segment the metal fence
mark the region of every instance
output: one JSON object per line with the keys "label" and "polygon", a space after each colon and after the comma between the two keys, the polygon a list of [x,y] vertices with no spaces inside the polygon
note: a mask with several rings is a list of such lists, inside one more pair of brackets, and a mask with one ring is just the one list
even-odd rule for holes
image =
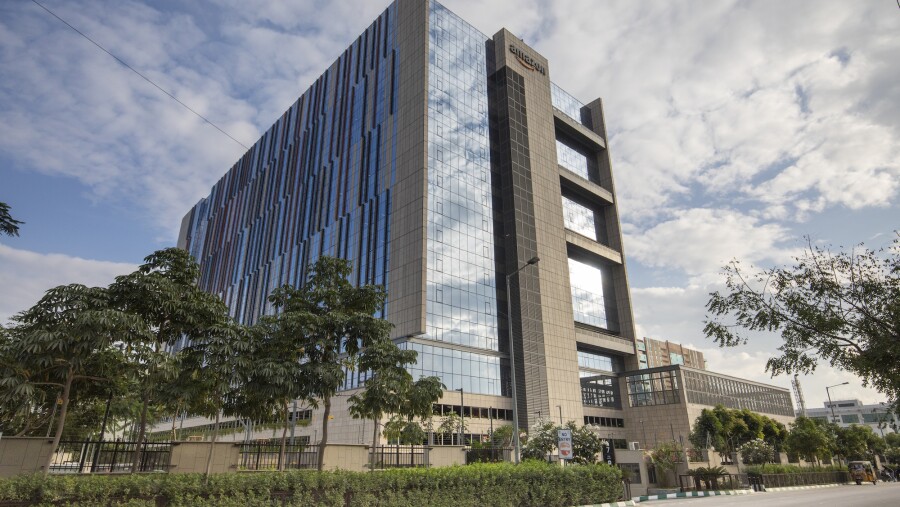
{"label": "metal fence", "polygon": [[[134,441],[61,441],[50,466],[49,473],[54,474],[110,473],[131,472],[134,464],[135,453],[139,444]],[[138,472],[168,472],[171,460],[172,446],[171,442],[144,442],[139,445],[141,454]]]}
{"label": "metal fence", "polygon": [[429,466],[428,455],[428,448],[423,446],[381,446],[373,448],[370,455],[371,462],[375,469],[425,467]]}
{"label": "metal fence", "polygon": [[[240,444],[240,455],[239,470],[279,470],[281,457],[281,446],[279,442],[249,442]],[[319,449],[319,445],[285,444],[284,469],[316,469]]]}
{"label": "metal fence", "polygon": [[511,462],[512,449],[506,448],[496,448],[488,447],[486,448],[480,448],[466,449],[465,454],[466,464],[479,463]]}
{"label": "metal fence", "polygon": [[745,489],[749,488],[750,484],[746,474],[725,474],[721,475],[679,475],[679,485],[681,491],[707,491],[722,490]]}
{"label": "metal fence", "polygon": [[789,474],[760,474],[762,484],[766,487],[783,487],[843,483],[851,481],[848,471],[827,471],[825,472],[812,472]]}

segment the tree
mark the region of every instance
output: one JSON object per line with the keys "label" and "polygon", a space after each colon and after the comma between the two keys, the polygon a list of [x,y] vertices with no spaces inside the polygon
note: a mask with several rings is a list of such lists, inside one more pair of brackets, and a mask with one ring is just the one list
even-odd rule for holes
{"label": "tree", "polygon": [[774,447],[761,439],[755,439],[744,444],[738,449],[743,462],[748,465],[759,465],[772,462],[774,459]]}
{"label": "tree", "polygon": [[674,471],[678,463],[682,461],[683,450],[679,444],[675,442],[666,441],[658,443],[648,454],[649,458],[656,468],[658,473],[657,477],[663,487],[669,485],[669,471]]}
{"label": "tree", "polygon": [[570,421],[566,424],[566,428],[570,430],[572,435],[572,445],[573,457],[572,462],[580,464],[587,464],[596,463],[606,446],[611,445],[611,443],[600,436],[597,429],[589,425],[585,425],[578,427],[574,421]]}
{"label": "tree", "polygon": [[736,346],[748,341],[738,330],[779,332],[784,342],[779,348],[780,354],[768,360],[766,369],[774,375],[797,372],[808,373],[814,371],[820,359],[827,361],[833,366],[855,374],[897,403],[900,395],[900,308],[900,233],[888,248],[874,251],[861,247],[848,252],[834,252],[810,245],[791,268],[778,267],[753,273],[744,270],[737,260],[724,267],[726,291],[711,293],[707,306],[708,313],[704,333],[721,346]]}
{"label": "tree", "polygon": [[529,430],[524,444],[521,450],[523,458],[545,460],[548,454],[556,448],[558,440],[558,427],[549,419],[538,418]]}
{"label": "tree", "polygon": [[107,382],[118,374],[123,363],[120,349],[114,346],[115,340],[129,338],[140,332],[143,323],[139,318],[111,308],[109,295],[106,289],[74,284],[52,288],[31,308],[13,317],[14,327],[7,331],[12,338],[4,342],[4,351],[0,355],[10,361],[6,366],[6,375],[0,382],[3,388],[2,397],[6,399],[34,400],[35,390],[44,387],[53,387],[47,393],[54,402],[58,398],[59,410],[52,447],[44,468],[44,474],[48,472],[63,433],[74,390],[84,381]]}
{"label": "tree", "polygon": [[[442,441],[447,440],[448,435],[452,444],[452,435],[466,434],[468,427],[458,414],[454,411],[451,411],[445,415],[441,423],[437,429],[437,433],[442,436]],[[462,441],[457,443],[463,445]]]}
{"label": "tree", "polygon": [[[224,305],[218,297],[200,290],[196,284],[199,274],[199,267],[187,251],[177,248],[167,248],[153,253],[145,258],[144,263],[133,273],[117,277],[109,289],[115,305],[120,309],[141,318],[144,326],[140,333],[126,344],[126,352],[131,355],[134,367],[132,373],[138,381],[141,411],[137,438],[140,443],[144,440],[150,404],[159,384],[175,376],[178,370],[173,355],[166,349],[181,339],[191,340],[204,334],[209,329],[221,321]],[[141,445],[136,445],[133,471],[139,469]]]}
{"label": "tree", "polygon": [[492,447],[504,448],[508,448],[512,446],[513,434],[513,430],[511,425],[503,425],[494,429],[493,433],[491,436],[491,443]]}
{"label": "tree", "polygon": [[873,460],[874,456],[884,451],[886,447],[884,440],[875,434],[869,426],[859,425],[853,424],[846,428],[841,428],[835,424],[835,449],[837,454],[843,457],[846,461],[859,460]]}
{"label": "tree", "polygon": [[792,423],[785,442],[788,452],[798,455],[808,462],[812,462],[830,456],[834,443],[830,435],[817,421],[800,416]]}
{"label": "tree", "polygon": [[302,339],[299,348],[303,350],[305,360],[300,367],[302,377],[309,387],[309,396],[322,402],[324,409],[317,469],[323,469],[325,446],[328,440],[328,427],[332,398],[344,383],[347,369],[354,367],[362,350],[371,345],[389,337],[391,324],[374,316],[384,305],[386,294],[383,287],[371,285],[355,287],[348,280],[352,270],[350,261],[324,256],[311,265],[309,279],[299,288],[286,285],[273,291],[269,299],[280,313],[276,317],[276,327],[295,330]]}
{"label": "tree", "polygon": [[0,202],[0,232],[1,232],[9,236],[19,236],[19,225],[25,223],[12,218],[9,212],[10,206],[4,202]]}

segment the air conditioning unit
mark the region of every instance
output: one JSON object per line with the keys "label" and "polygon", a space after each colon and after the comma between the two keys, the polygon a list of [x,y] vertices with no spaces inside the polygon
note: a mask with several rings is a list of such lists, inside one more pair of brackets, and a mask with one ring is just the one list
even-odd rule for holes
{"label": "air conditioning unit", "polygon": [[628,448],[633,451],[640,450],[640,443],[638,442],[629,442],[629,444]]}

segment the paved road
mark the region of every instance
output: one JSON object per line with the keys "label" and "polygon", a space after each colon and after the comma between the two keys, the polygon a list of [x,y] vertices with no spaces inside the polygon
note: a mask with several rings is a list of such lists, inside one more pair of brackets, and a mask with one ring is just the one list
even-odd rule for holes
{"label": "paved road", "polygon": [[864,484],[859,486],[851,485],[804,490],[759,493],[737,496],[726,496],[660,500],[639,503],[640,507],[651,505],[658,506],[678,507],[691,506],[709,507],[743,505],[765,505],[765,507],[822,507],[863,506],[900,507],[900,483],[884,483],[880,482],[876,485]]}

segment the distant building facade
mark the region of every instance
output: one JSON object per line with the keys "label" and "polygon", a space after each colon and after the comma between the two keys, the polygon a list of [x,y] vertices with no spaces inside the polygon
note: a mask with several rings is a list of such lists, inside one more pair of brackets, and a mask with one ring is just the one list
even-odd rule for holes
{"label": "distant building facade", "polygon": [[657,340],[645,337],[636,339],[636,345],[639,365],[641,369],[673,365],[683,365],[695,369],[706,370],[706,362],[703,353],[674,342]]}
{"label": "distant building facade", "polygon": [[[857,399],[849,400],[836,400],[831,403],[826,401],[823,408],[807,408],[807,417],[823,421],[832,421],[843,427],[848,427],[853,424],[869,426],[878,435],[893,432],[897,433],[900,422],[895,414],[890,411],[890,405],[886,403],[864,404]],[[798,410],[797,415],[801,415]]]}

